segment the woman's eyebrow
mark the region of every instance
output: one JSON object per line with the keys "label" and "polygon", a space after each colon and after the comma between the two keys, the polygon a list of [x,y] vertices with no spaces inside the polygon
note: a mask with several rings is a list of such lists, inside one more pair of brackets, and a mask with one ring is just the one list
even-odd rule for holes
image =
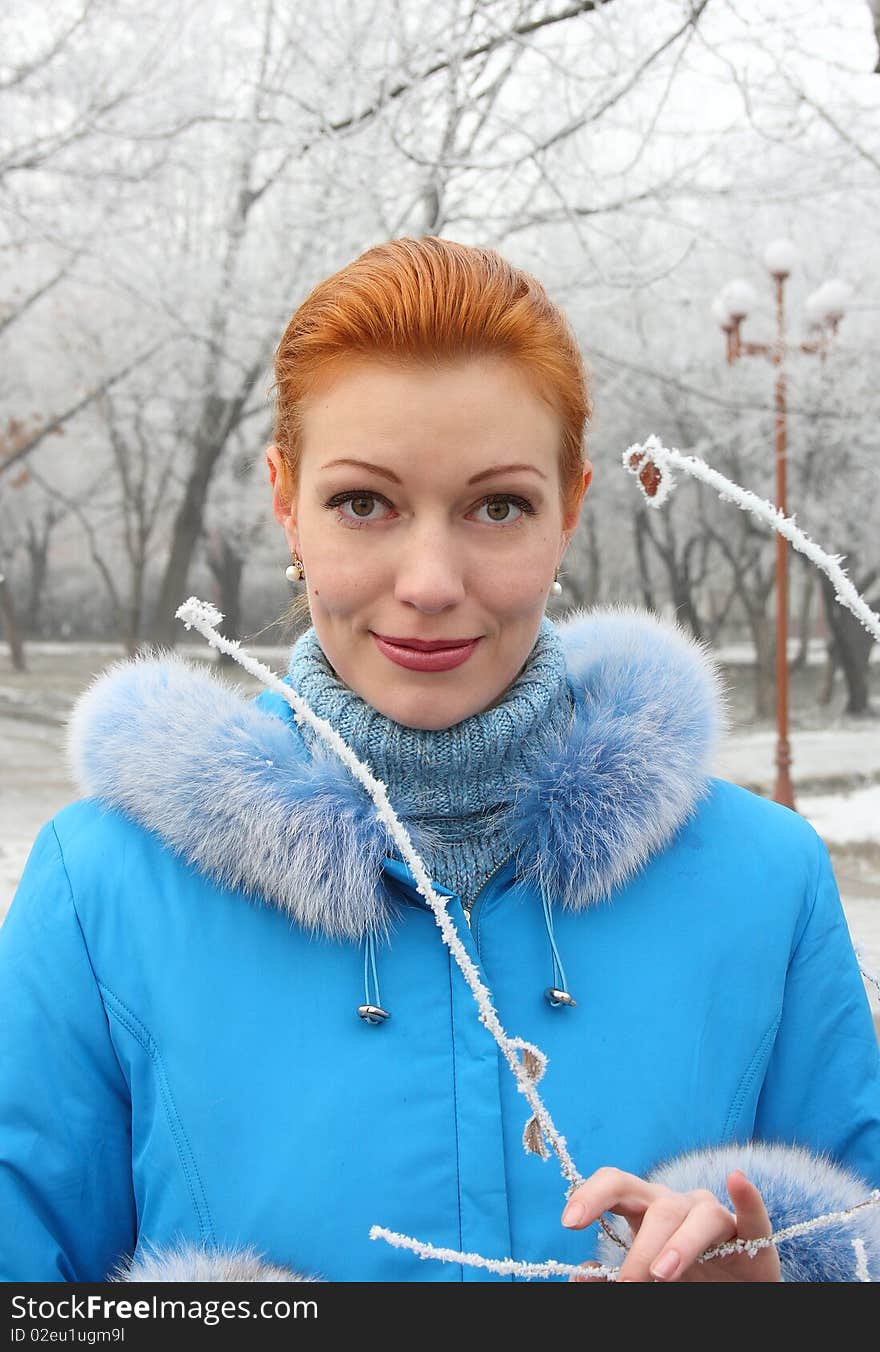
{"label": "woman's eyebrow", "polygon": [[510,473],[516,471],[531,471],[546,480],[548,476],[535,466],[523,463],[493,466],[471,477],[467,482],[473,484],[481,480],[503,473]]}
{"label": "woman's eyebrow", "polygon": [[[518,463],[513,464],[493,466],[471,477],[467,482],[470,485],[495,475],[517,471],[531,471],[546,480],[546,474],[535,466],[528,464]],[[321,469],[328,469],[335,466],[345,465],[365,469],[384,477],[397,484],[402,483],[398,476],[388,469],[362,460],[347,458],[333,460],[323,465]]]}

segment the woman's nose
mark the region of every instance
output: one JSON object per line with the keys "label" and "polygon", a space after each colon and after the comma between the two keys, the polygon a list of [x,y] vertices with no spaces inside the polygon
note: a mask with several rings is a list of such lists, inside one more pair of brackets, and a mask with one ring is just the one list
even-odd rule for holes
{"label": "woman's nose", "polygon": [[410,539],[402,545],[395,565],[396,571],[395,598],[427,612],[441,611],[460,602],[465,594],[463,561],[459,549],[450,532],[431,527],[421,530],[414,530]]}

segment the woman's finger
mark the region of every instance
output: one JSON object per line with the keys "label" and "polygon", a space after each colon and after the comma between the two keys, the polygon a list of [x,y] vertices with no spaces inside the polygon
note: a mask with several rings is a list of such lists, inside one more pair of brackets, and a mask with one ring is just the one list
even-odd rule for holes
{"label": "woman's finger", "polygon": [[652,1282],[651,1264],[666,1249],[671,1237],[677,1233],[693,1207],[693,1201],[685,1194],[672,1193],[655,1199],[644,1213],[637,1233],[619,1271],[617,1281]]}
{"label": "woman's finger", "polygon": [[604,1167],[596,1171],[573,1192],[562,1214],[562,1224],[569,1228],[582,1229],[591,1224],[607,1211],[623,1216],[632,1224],[631,1216],[637,1224],[647,1207],[660,1195],[668,1194],[671,1190],[647,1183],[637,1176],[614,1168]]}
{"label": "woman's finger", "polygon": [[690,1207],[682,1222],[659,1251],[655,1251],[649,1266],[649,1276],[636,1279],[641,1280],[676,1281],[694,1265],[705,1250],[737,1236],[737,1221],[735,1215],[722,1205],[712,1195],[692,1194]]}
{"label": "woman's finger", "polygon": [[759,1191],[741,1171],[737,1170],[730,1174],[726,1181],[728,1194],[735,1210],[738,1236],[746,1239],[768,1237],[772,1232],[772,1224]]}

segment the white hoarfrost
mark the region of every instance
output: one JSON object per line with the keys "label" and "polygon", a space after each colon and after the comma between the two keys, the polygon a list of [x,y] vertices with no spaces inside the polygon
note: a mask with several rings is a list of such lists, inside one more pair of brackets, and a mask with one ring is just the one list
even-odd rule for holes
{"label": "white hoarfrost", "polygon": [[787,276],[792,272],[798,261],[797,249],[788,238],[777,238],[770,242],[766,247],[764,254],[764,263],[768,271],[774,276]]}
{"label": "white hoarfrost", "polygon": [[809,318],[816,323],[832,321],[836,322],[843,318],[852,297],[852,289],[848,283],[840,279],[829,279],[808,297],[804,305]]}
{"label": "white hoarfrost", "polygon": [[753,286],[743,279],[734,279],[724,286],[720,295],[721,303],[727,307],[730,315],[733,319],[744,319],[754,307],[757,298]]}

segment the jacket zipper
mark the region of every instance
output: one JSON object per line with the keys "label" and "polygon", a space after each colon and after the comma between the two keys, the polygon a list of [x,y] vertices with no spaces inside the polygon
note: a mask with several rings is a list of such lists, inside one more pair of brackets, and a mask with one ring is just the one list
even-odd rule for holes
{"label": "jacket zipper", "polygon": [[473,920],[480,903],[484,898],[484,893],[494,878],[509,862],[513,856],[512,852],[490,873],[481,886],[469,907],[463,907],[465,916],[471,931],[473,931]]}

